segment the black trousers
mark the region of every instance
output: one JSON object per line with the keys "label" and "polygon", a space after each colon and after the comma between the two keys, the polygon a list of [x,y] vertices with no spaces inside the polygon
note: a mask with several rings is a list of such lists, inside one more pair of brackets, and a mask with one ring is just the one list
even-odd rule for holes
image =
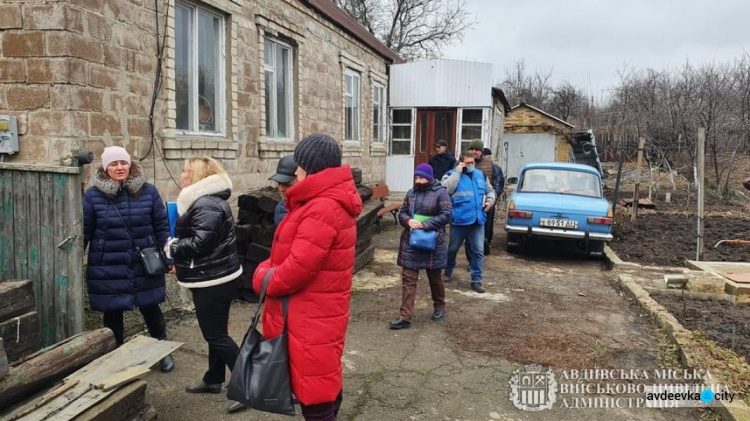
{"label": "black trousers", "polygon": [[191,288],[197,318],[202,334],[209,347],[208,358],[208,368],[202,380],[208,384],[220,384],[224,382],[226,373],[225,366],[231,371],[234,366],[239,350],[238,346],[228,333],[228,323],[231,303],[236,292],[236,286],[233,281],[218,285],[204,288]]}
{"label": "black trousers", "polygon": [[335,401],[306,406],[301,404],[301,410],[305,421],[335,421],[341,405],[343,396],[342,395],[343,391],[340,391]]}
{"label": "black trousers", "polygon": [[[162,313],[158,305],[139,308],[146,324],[151,337],[161,340],[167,340],[166,327],[166,322]],[[124,332],[123,311],[107,311],[103,313],[103,322],[104,326],[112,330],[115,336],[117,347],[121,346],[124,342]]]}

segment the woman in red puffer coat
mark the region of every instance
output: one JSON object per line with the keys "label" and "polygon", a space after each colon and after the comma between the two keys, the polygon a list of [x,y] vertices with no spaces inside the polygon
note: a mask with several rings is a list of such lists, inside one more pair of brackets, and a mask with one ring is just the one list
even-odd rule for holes
{"label": "woman in red puffer coat", "polygon": [[306,420],[334,420],[342,398],[342,370],[341,359],[349,316],[350,294],[354,263],[357,230],[356,219],[362,210],[362,203],[355,186],[350,167],[341,165],[341,149],[332,137],[321,134],[313,134],[300,141],[293,155],[297,164],[298,183],[286,191],[288,214],[277,229],[270,257],[257,268],[253,280],[254,289],[258,294],[267,271],[275,266],[267,288],[267,298],[262,317],[264,336],[270,339],[281,334],[283,323],[280,297],[289,296],[287,325],[292,390],[300,402]]}

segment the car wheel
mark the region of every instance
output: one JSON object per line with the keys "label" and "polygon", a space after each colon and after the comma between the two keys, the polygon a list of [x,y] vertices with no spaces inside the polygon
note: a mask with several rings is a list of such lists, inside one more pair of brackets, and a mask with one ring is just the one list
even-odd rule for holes
{"label": "car wheel", "polygon": [[516,234],[508,233],[506,239],[506,250],[508,253],[515,254],[520,253],[522,239],[520,235]]}
{"label": "car wheel", "polygon": [[594,240],[588,242],[588,248],[587,253],[588,257],[593,258],[601,258],[604,254],[604,249],[605,241],[592,241]]}

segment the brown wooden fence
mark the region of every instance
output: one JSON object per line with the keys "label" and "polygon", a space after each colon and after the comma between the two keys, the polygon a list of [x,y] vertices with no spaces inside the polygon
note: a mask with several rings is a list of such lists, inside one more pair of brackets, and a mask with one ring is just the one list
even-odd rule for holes
{"label": "brown wooden fence", "polygon": [[80,168],[0,163],[0,203],[2,211],[0,215],[0,281],[29,279],[33,282],[36,309],[39,314],[43,344],[48,345],[84,330],[84,286],[82,261],[83,245]]}

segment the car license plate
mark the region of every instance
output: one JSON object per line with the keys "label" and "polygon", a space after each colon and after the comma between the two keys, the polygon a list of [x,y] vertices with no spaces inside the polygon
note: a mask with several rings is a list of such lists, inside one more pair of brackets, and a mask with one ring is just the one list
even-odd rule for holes
{"label": "car license plate", "polygon": [[574,220],[560,219],[540,219],[540,225],[544,227],[554,228],[573,229],[577,229],[578,225],[578,222]]}

